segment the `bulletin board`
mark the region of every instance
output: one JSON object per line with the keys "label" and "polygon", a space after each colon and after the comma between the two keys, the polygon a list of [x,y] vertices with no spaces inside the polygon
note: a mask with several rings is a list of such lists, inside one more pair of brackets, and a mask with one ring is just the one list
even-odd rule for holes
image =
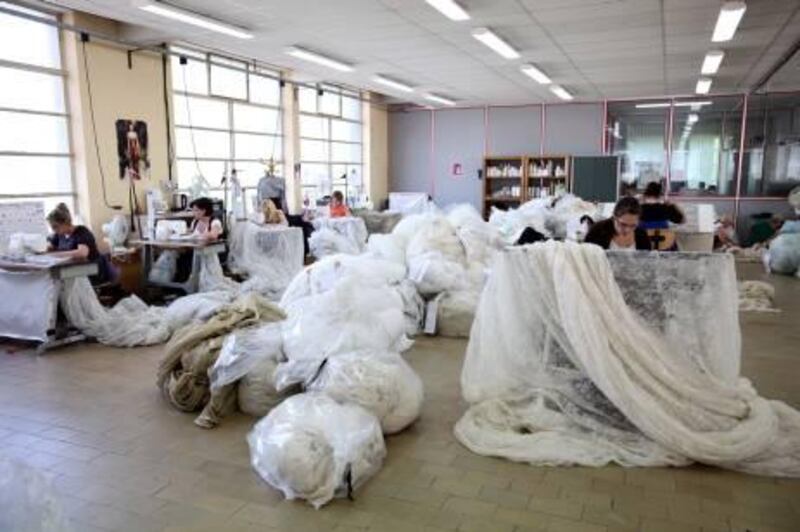
{"label": "bulletin board", "polygon": [[17,233],[47,234],[47,227],[45,221],[44,202],[40,201],[24,201],[26,202],[0,203],[0,250],[6,250],[8,245],[9,239],[12,234]]}

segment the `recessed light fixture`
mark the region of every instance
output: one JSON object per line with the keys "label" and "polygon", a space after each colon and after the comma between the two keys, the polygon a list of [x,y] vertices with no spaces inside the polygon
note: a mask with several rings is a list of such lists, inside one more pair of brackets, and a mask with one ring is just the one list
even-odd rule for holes
{"label": "recessed light fixture", "polygon": [[297,58],[312,62],[337,70],[344,72],[350,72],[354,70],[353,66],[309,50],[295,46],[285,50],[287,54]]}
{"label": "recessed light fixture", "polygon": [[702,75],[713,75],[717,73],[725,54],[724,51],[718,50],[714,50],[707,53],[702,64],[701,71]]}
{"label": "recessed light fixture", "polygon": [[470,16],[463,8],[463,7],[453,0],[426,0],[426,2],[448,18],[454,21],[462,21],[469,20]]}
{"label": "recessed light fixture", "polygon": [[505,41],[496,34],[487,28],[475,28],[472,32],[473,37],[481,42],[506,59],[516,59],[520,57],[519,53]]}
{"label": "recessed light fixture", "polygon": [[746,10],[746,4],[742,1],[728,1],[723,4],[720,10],[713,34],[712,38],[712,42],[722,42],[731,41]]}
{"label": "recessed light fixture", "polygon": [[687,122],[689,124],[693,124],[699,121],[699,115],[695,113],[692,113],[688,115]]}
{"label": "recessed light fixture", "polygon": [[565,89],[559,85],[552,85],[550,88],[551,92],[552,92],[561,99],[564,100],[569,101],[573,99],[573,96]]}
{"label": "recessed light fixture", "polygon": [[527,63],[520,67],[521,72],[522,72],[533,79],[537,82],[541,84],[550,84],[551,80],[548,76],[537,67],[531,63]]}
{"label": "recessed light fixture", "polygon": [[414,88],[409,85],[381,75],[376,75],[373,79],[377,82],[400,91],[407,92],[413,92]]}
{"label": "recessed light fixture", "polygon": [[708,94],[710,90],[712,82],[711,78],[701,78],[697,81],[695,92],[698,94]]}
{"label": "recessed light fixture", "polygon": [[450,106],[454,106],[456,102],[452,100],[435,94],[430,93],[425,95],[426,99],[437,103]]}
{"label": "recessed light fixture", "polygon": [[243,39],[252,39],[253,35],[242,28],[202,15],[197,14],[187,10],[171,6],[160,2],[150,1],[145,1],[138,4],[139,8],[150,13],[209,30]]}

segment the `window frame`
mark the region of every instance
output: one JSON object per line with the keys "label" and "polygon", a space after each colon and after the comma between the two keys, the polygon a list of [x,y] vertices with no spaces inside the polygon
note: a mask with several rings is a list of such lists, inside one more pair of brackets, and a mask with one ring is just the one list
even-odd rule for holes
{"label": "window frame", "polygon": [[[20,71],[53,76],[59,80],[64,106],[62,112],[13,107],[5,107],[0,101],[0,112],[4,112],[32,116],[44,116],[65,119],[66,152],[8,150],[0,150],[0,157],[56,158],[66,160],[69,176],[67,181],[68,189],[64,191],[53,190],[28,193],[14,193],[0,192],[0,202],[29,201],[45,201],[51,198],[69,198],[71,212],[80,214],[77,189],[71,111],[67,80],[68,74],[64,67],[66,58],[64,48],[64,34],[60,26],[61,18],[58,13],[36,8],[11,4],[11,7],[20,7],[25,11],[31,12],[44,19],[49,19],[51,23],[20,17],[33,23],[50,25],[56,34],[56,40],[58,44],[58,56],[60,68],[21,62],[0,58],[0,67]],[[8,16],[16,15],[4,13]]]}
{"label": "window frame", "polygon": [[[346,189],[351,186],[347,180],[341,180],[334,176],[333,166],[358,167],[363,182],[364,170],[365,125],[363,107],[359,111],[359,119],[355,120],[344,116],[343,107],[344,98],[351,98],[361,103],[361,93],[330,85],[321,85],[315,89],[308,87],[297,87],[294,92],[298,119],[297,135],[299,150],[298,161],[301,169],[300,188],[304,199],[307,192],[317,191],[319,185],[304,182],[302,176],[302,165],[325,166],[330,177],[331,191]],[[333,121],[338,121],[356,125],[361,129],[360,141],[338,140],[333,139]],[[361,156],[359,162],[345,161],[338,161],[333,159],[333,144],[342,144],[350,146],[359,145]],[[316,118],[324,121],[327,136],[320,137],[316,136],[304,135],[300,123],[303,117]],[[304,158],[302,147],[303,141],[324,142],[326,156],[324,161],[315,161]],[[316,112],[302,110],[300,104],[300,90],[316,91]],[[321,102],[325,94],[337,96],[339,114],[326,113],[321,111]]]}
{"label": "window frame", "polygon": [[[172,125],[176,142],[179,130],[189,131],[190,136],[195,131],[203,131],[224,133],[228,135],[228,158],[204,156],[195,152],[193,156],[179,156],[176,144],[174,158],[176,165],[179,161],[228,163],[228,170],[237,169],[237,163],[262,163],[263,158],[238,157],[236,151],[236,134],[257,136],[272,140],[273,144],[280,142],[280,149],[273,149],[274,162],[281,175],[286,158],[286,148],[284,130],[285,111],[283,93],[279,88],[277,105],[273,105],[252,101],[251,97],[250,82],[251,76],[267,78],[281,83],[283,78],[282,72],[236,58],[228,58],[218,53],[201,51],[182,45],[170,46],[169,52],[172,61],[175,57],[186,56],[188,61],[202,62],[206,73],[206,94],[186,90],[189,78],[179,84],[173,78],[171,94],[172,102]],[[227,107],[227,128],[214,127],[178,124],[176,117],[177,103],[176,96],[189,99],[193,98],[222,103]],[[275,133],[256,132],[248,129],[237,129],[234,109],[235,105],[245,105],[277,112]],[[236,70],[245,74],[245,85],[247,100],[212,93],[212,66],[216,66]],[[220,62],[212,61],[215,57],[219,59],[232,61],[247,66],[240,68]],[[178,172],[177,179],[181,189],[188,189],[191,185],[180,181],[181,177]],[[215,178],[200,174],[211,185]],[[210,190],[216,190],[220,187],[210,186]],[[245,186],[251,189],[255,184]],[[185,64],[179,67],[186,68]]]}

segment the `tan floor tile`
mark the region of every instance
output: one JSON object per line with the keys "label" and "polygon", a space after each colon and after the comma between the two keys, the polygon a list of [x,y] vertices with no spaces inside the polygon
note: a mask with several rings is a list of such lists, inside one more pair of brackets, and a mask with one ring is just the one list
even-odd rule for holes
{"label": "tan floor tile", "polygon": [[470,497],[475,498],[481,491],[481,484],[478,482],[469,482],[464,479],[454,480],[446,480],[438,477],[433,483],[432,488],[437,491],[468,498]]}
{"label": "tan floor tile", "polygon": [[534,496],[530,501],[528,507],[530,510],[555,516],[577,519],[581,516],[583,509],[582,503],[575,501],[563,499],[552,499],[542,498]]}
{"label": "tan floor tile", "polygon": [[684,523],[649,517],[645,517],[642,522],[641,530],[648,532],[700,532],[700,526],[692,525]]}
{"label": "tan floor tile", "polygon": [[479,492],[478,499],[496,504],[500,507],[523,509],[527,508],[530,499],[530,495],[514,491],[484,486]]}
{"label": "tan floor tile", "polygon": [[494,520],[515,525],[517,529],[524,528],[528,530],[546,530],[553,516],[546,514],[525,510],[518,510],[500,507],[498,508],[493,517]]}
{"label": "tan floor tile", "polygon": [[458,497],[454,496],[445,501],[442,507],[443,510],[459,514],[476,517],[481,517],[485,518],[491,516],[497,508],[496,504],[463,497]]}
{"label": "tan floor tile", "polygon": [[554,517],[551,521],[547,530],[551,532],[608,532],[609,528],[605,526],[584,522],[576,521],[559,517]]}
{"label": "tan floor tile", "polygon": [[636,530],[639,526],[642,520],[639,516],[621,512],[615,509],[609,508],[600,508],[592,506],[585,506],[581,518],[584,521],[595,524],[606,526],[615,530]]}

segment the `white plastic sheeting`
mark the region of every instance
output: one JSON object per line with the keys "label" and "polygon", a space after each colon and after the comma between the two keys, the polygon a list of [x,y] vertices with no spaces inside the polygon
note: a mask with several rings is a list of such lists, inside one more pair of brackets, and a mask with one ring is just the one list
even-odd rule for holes
{"label": "white plastic sheeting", "polygon": [[[650,327],[626,304],[605,254],[599,247],[567,243],[549,242],[506,251],[498,258],[479,307],[462,374],[462,393],[472,406],[455,427],[456,438],[475,452],[539,464],[578,464],[596,466],[613,461],[622,465],[680,465],[696,461],[743,471],[778,476],[800,476],[800,413],[780,402],[761,399],[746,379],[720,379],[669,338]],[[728,289],[735,299],[735,284]],[[727,260],[732,273],[732,257]],[[725,334],[738,334],[736,329]]]}
{"label": "white plastic sheeting", "polygon": [[[333,218],[327,217],[313,219],[315,233],[309,241],[313,253],[318,258],[335,253],[348,253],[357,254],[362,252],[366,245],[368,235],[366,225],[362,218],[354,217]],[[326,229],[344,238],[344,240],[336,238]],[[314,245],[316,241],[317,250],[321,255],[314,253]]]}
{"label": "white plastic sheeting", "polygon": [[408,277],[415,282],[420,293],[424,296],[431,296],[441,292],[463,288],[466,282],[466,254],[463,246],[455,230],[445,217],[437,215],[427,215],[422,224],[409,240],[406,250],[406,254],[408,269]]}
{"label": "white plastic sheeting", "polygon": [[376,417],[358,405],[342,404],[323,394],[305,393],[287,399],[256,424],[248,437],[253,467],[264,480],[283,493],[287,499],[304,498],[317,509],[335,497],[347,497],[380,469],[386,452],[380,425]]}
{"label": "white plastic sheeting", "polygon": [[44,342],[47,338],[47,332],[55,315],[55,307],[59,284],[53,279],[49,271],[33,272],[19,272],[0,270],[0,293],[4,299],[0,310],[0,336],[25,340],[39,341]]}
{"label": "white plastic sheeting", "polygon": [[530,227],[548,237],[563,239],[568,238],[572,239],[577,238],[577,229],[580,218],[585,215],[591,216],[596,222],[601,216],[600,211],[596,205],[571,194],[556,197],[538,198],[524,203],[517,209],[503,211],[493,208],[490,217],[489,223],[499,231],[506,242],[510,244],[515,242],[526,227]]}
{"label": "white plastic sheeting", "polygon": [[773,239],[769,246],[768,257],[767,259],[769,268],[771,272],[790,275],[796,274],[800,274],[800,233],[782,233]]}
{"label": "white plastic sheeting", "polygon": [[480,292],[469,290],[458,291],[443,293],[437,303],[436,333],[441,337],[468,338],[480,296]]}
{"label": "white plastic sheeting", "polygon": [[261,293],[267,290],[279,297],[296,274],[302,269],[304,260],[304,246],[302,230],[296,227],[288,227],[280,225],[261,225],[248,221],[240,221],[233,226],[229,239],[228,266],[232,272],[242,274],[252,278],[257,278],[262,286]]}
{"label": "white plastic sheeting", "polygon": [[0,530],[12,532],[67,532],[71,530],[67,518],[53,488],[43,475],[30,466],[0,454]]}

